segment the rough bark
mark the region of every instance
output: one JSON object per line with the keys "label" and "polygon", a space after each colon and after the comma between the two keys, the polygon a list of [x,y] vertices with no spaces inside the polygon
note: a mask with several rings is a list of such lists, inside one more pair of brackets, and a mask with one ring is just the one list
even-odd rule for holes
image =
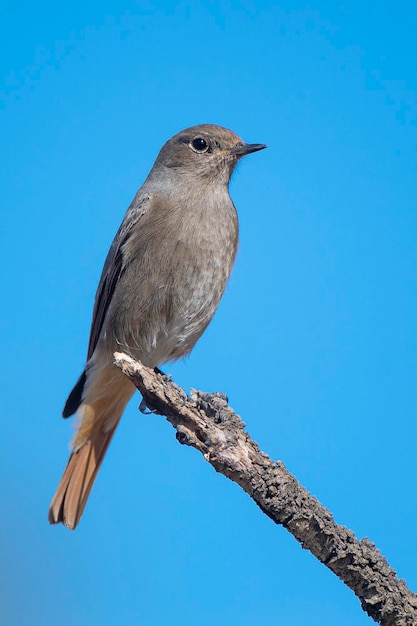
{"label": "rough bark", "polygon": [[222,394],[209,394],[191,390],[190,397],[168,377],[149,369],[125,354],[115,353],[115,363],[132,381],[143,396],[146,405],[164,416],[177,431],[176,436],[179,442],[193,447],[201,452],[206,460],[218,471],[242,487],[268,517],[288,530],[303,547],[308,550],[342,580],[358,597],[365,613],[384,626],[417,626],[417,596],[408,589],[404,581],[399,579],[375,545],[367,539],[358,540],[350,529],[335,523],[330,512],[324,507],[301,486],[293,475],[287,471],[283,463],[273,461],[261,450],[244,429],[245,425],[228,405],[226,396]]}

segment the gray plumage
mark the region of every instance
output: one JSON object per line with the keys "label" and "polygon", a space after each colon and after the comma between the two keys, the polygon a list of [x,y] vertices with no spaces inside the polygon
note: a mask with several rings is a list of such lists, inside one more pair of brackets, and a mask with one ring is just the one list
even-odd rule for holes
{"label": "gray plumage", "polygon": [[234,132],[218,126],[205,124],[189,128],[177,134],[163,146],[149,175],[131,203],[107,255],[96,295],[85,370],[68,398],[63,414],[65,418],[77,411],[79,426],[73,442],[73,451],[49,512],[50,523],[62,522],[72,529],[78,523],[100,464],[126,404],[135,390],[133,384],[112,364],[114,351],[124,351],[151,368],[188,354],[211,320],[222,296],[233,265],[238,243],[238,223],[236,211],[228,191],[230,178],[239,157],[266,147],[259,144],[245,144]]}

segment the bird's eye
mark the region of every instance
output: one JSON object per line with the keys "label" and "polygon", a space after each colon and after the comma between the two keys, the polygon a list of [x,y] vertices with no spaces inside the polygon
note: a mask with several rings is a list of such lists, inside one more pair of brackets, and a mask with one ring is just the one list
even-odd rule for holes
{"label": "bird's eye", "polygon": [[198,137],[192,140],[190,145],[192,149],[196,152],[201,153],[203,153],[207,151],[209,147],[207,141],[200,137]]}

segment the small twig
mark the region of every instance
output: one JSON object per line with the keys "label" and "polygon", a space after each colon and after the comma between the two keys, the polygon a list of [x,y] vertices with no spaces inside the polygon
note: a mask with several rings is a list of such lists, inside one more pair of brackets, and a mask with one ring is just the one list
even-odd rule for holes
{"label": "small twig", "polygon": [[287,471],[283,463],[272,461],[248,435],[241,420],[227,404],[227,398],[222,394],[208,394],[192,390],[190,397],[167,377],[150,369],[123,353],[115,353],[115,363],[132,381],[141,393],[148,407],[165,416],[177,431],[176,436],[179,442],[196,448],[215,469],[241,486],[251,497],[266,515],[289,531],[303,547],[308,550],[342,580],[358,597],[365,613],[384,626],[417,626],[417,598],[398,577],[374,544],[367,539],[358,540],[352,531],[335,523],[330,512],[325,508],[300,485],[294,476]]}

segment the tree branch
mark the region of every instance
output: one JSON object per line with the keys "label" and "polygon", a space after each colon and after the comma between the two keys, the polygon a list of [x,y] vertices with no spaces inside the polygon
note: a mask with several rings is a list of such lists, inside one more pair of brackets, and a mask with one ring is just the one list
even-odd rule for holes
{"label": "tree branch", "polygon": [[417,598],[398,577],[374,544],[367,539],[358,540],[352,531],[335,523],[330,512],[325,508],[301,486],[293,475],[288,472],[282,462],[275,462],[262,452],[244,429],[244,424],[228,405],[226,396],[222,394],[209,394],[192,390],[190,397],[167,376],[150,369],[123,353],[115,353],[115,364],[130,378],[142,395],[147,406],[164,415],[176,430],[176,436],[179,442],[196,448],[216,470],[241,486],[268,517],[288,530],[303,547],[308,550],[342,580],[358,597],[365,613],[384,626],[417,626]]}

